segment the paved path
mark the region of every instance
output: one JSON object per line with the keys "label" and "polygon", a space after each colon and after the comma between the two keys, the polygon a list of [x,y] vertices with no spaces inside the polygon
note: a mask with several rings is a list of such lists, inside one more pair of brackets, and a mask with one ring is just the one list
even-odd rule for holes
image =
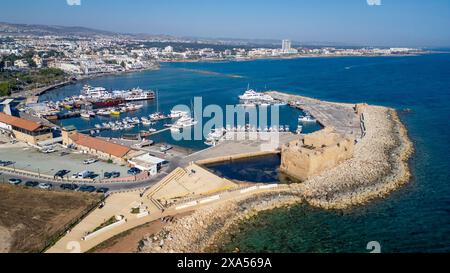
{"label": "paved path", "polygon": [[259,153],[263,154],[272,153],[278,151],[282,145],[294,140],[300,136],[290,133],[227,133],[224,139],[215,146],[198,152],[184,158],[180,163],[183,166],[187,165],[191,162],[196,162],[208,160],[218,160],[222,161],[230,158],[248,155],[255,155]]}
{"label": "paved path", "polygon": [[[105,241],[123,232],[142,225],[162,218],[166,216],[174,216],[184,213],[197,210],[197,209],[213,205],[217,205],[232,200],[237,200],[246,198],[252,195],[267,192],[273,192],[279,190],[284,190],[290,186],[285,185],[281,185],[276,188],[266,189],[256,189],[251,191],[241,192],[242,189],[220,193],[220,199],[202,203],[198,202],[196,205],[180,209],[175,206],[171,207],[163,212],[156,207],[150,200],[145,197],[141,198],[138,192],[132,192],[120,194],[114,194],[107,199],[105,207],[101,209],[97,209],[85,218],[52,247],[46,253],[58,253],[85,252]],[[122,215],[127,219],[126,223],[113,228],[95,237],[88,240],[83,240],[89,231],[92,231],[106,220],[115,215]],[[136,215],[130,213],[130,209],[141,202],[147,207],[150,212],[149,216],[137,219]]]}

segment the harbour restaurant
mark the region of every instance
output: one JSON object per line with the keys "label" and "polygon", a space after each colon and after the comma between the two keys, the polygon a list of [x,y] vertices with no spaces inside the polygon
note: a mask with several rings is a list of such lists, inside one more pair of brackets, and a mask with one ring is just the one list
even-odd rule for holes
{"label": "harbour restaurant", "polygon": [[19,141],[25,142],[31,144],[36,145],[40,142],[47,141],[53,138],[53,136],[51,128],[36,122],[20,118],[3,113],[0,112],[0,128],[9,132]]}

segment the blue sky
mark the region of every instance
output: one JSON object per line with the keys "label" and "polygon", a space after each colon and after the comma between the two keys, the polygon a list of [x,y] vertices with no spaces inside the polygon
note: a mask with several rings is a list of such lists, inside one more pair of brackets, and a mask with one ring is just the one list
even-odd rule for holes
{"label": "blue sky", "polygon": [[381,5],[369,6],[366,0],[81,0],[81,5],[69,6],[66,0],[1,0],[0,9],[0,21],[16,23],[32,23],[90,27],[107,30],[135,33],[166,34],[179,36],[282,39],[287,38],[302,42],[332,42],[350,44],[405,46],[450,46],[450,0],[381,0]]}

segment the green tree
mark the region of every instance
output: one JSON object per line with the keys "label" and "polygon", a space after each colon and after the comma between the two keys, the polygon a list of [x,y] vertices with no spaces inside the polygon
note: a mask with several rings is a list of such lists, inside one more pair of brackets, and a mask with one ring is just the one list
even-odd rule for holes
{"label": "green tree", "polygon": [[11,93],[10,89],[10,85],[9,82],[5,81],[6,82],[0,82],[0,96],[9,96]]}

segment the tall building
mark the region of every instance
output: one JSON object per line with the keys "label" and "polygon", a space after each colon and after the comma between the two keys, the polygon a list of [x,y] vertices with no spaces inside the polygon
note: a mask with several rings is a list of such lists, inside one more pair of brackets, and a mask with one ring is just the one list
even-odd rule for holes
{"label": "tall building", "polygon": [[282,40],[282,45],[281,54],[297,54],[298,52],[298,50],[294,48],[292,48],[292,44],[290,40]]}
{"label": "tall building", "polygon": [[289,52],[291,49],[291,41],[289,40],[282,40],[282,48],[283,52]]}

